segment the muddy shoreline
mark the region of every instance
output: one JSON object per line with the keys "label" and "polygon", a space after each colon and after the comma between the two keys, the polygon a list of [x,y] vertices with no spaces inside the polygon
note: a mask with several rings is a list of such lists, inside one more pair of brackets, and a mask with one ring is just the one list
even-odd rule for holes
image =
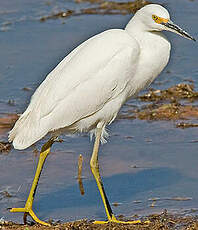
{"label": "muddy shoreline", "polygon": [[[42,230],[92,230],[90,229],[97,230],[111,230],[109,229],[116,230],[198,230],[198,216],[189,216],[173,215],[168,213],[165,211],[160,214],[154,214],[147,216],[149,217],[142,218],[142,221],[146,221],[145,223],[133,225],[129,224],[121,224],[111,223],[102,225],[94,224],[93,225],[93,221],[83,220],[76,221],[72,222],[62,223],[56,223],[49,227],[42,226],[37,224],[24,225],[18,224],[11,222],[5,222],[0,223],[0,229],[5,230]],[[127,220],[122,217],[121,220]]]}

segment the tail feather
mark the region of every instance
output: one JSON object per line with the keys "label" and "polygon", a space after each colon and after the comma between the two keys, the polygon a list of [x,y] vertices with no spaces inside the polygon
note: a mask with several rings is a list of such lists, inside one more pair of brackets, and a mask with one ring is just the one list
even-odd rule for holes
{"label": "tail feather", "polygon": [[9,142],[13,142],[13,145],[15,149],[19,149],[20,150],[27,148],[46,135],[48,131],[43,130],[40,126],[39,122],[36,118],[35,114],[30,111],[27,111],[18,119],[13,128],[9,133],[9,138],[8,136]]}

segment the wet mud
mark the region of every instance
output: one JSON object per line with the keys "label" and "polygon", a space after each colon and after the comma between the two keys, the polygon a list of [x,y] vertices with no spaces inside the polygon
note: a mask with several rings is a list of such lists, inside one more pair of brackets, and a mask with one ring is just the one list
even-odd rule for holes
{"label": "wet mud", "polygon": [[[19,117],[19,115],[11,113],[3,113],[5,114],[0,114],[0,135],[3,135],[7,133],[13,126],[16,121]],[[7,140],[5,141],[6,140],[1,140],[1,137],[0,140],[0,154],[3,153],[8,153],[11,149],[11,145]]]}
{"label": "wet mud", "polygon": [[14,124],[18,118],[19,116],[16,114],[4,113],[6,114],[0,114],[0,129],[10,129]]}

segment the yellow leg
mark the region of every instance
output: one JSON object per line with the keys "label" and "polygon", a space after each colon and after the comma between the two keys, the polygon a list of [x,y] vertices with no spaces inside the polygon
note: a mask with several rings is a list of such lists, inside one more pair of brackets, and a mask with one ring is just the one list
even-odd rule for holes
{"label": "yellow leg", "polygon": [[98,153],[102,129],[98,129],[96,135],[93,151],[90,163],[91,169],[92,172],[94,176],[100,193],[105,209],[107,215],[108,221],[96,221],[93,223],[98,224],[105,224],[109,222],[121,223],[128,224],[137,224],[142,222],[140,220],[134,221],[124,222],[126,221],[120,221],[116,219],[113,213],[105,192],[101,178],[99,170],[98,157]]}
{"label": "yellow leg", "polygon": [[13,208],[9,211],[12,212],[24,212],[24,222],[26,222],[26,218],[28,214],[32,217],[32,219],[39,223],[43,225],[50,226],[50,224],[40,220],[39,219],[35,214],[32,209],[33,202],[36,190],[41,173],[44,163],[50,151],[50,148],[56,139],[52,138],[45,144],[44,144],[41,150],[39,160],[37,167],[37,169],[35,175],[30,192],[24,208]]}

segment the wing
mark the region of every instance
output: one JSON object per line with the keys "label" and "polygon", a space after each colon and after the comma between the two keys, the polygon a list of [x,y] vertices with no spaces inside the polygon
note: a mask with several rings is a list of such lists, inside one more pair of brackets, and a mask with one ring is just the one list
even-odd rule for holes
{"label": "wing", "polygon": [[13,129],[10,133],[10,140],[14,140],[15,148],[25,148],[40,139],[50,131],[68,126],[83,118],[91,115],[103,108],[106,103],[119,95],[125,89],[128,82],[131,78],[132,70],[135,70],[139,55],[139,47],[136,41],[123,30],[109,30],[90,39],[78,47],[61,62],[47,77],[32,96],[31,102],[27,109],[15,125]]}

